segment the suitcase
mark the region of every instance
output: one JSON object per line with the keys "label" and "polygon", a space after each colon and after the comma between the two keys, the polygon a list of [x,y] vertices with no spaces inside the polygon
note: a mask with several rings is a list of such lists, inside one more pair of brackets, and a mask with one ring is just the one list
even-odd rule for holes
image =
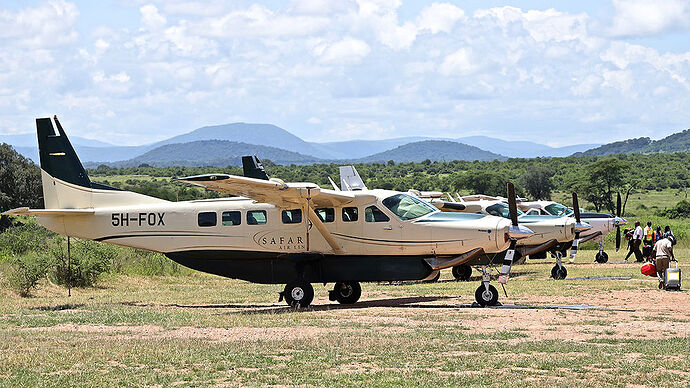
{"label": "suitcase", "polygon": [[[681,286],[681,270],[678,266],[678,261],[674,260],[669,263],[669,268],[666,269],[664,276],[664,288],[669,289],[680,290]],[[671,263],[675,263],[675,268],[671,268]]]}
{"label": "suitcase", "polygon": [[657,276],[657,272],[656,267],[653,263],[645,263],[641,268],[641,272],[643,275],[655,277]]}

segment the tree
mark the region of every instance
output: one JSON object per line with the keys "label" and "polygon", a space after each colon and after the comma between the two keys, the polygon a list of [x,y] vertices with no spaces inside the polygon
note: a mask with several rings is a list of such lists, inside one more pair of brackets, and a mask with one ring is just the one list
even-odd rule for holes
{"label": "tree", "polygon": [[467,189],[473,194],[483,194],[493,196],[506,196],[506,185],[508,178],[500,173],[488,171],[469,171],[462,175],[454,182],[453,187],[455,191],[462,189]]}
{"label": "tree", "polygon": [[[33,208],[43,208],[43,198],[40,169],[30,160],[17,153],[11,146],[4,143],[0,145],[0,210],[3,211],[19,207],[26,206]],[[3,230],[10,225],[7,216],[3,216],[0,220],[0,230]]]}
{"label": "tree", "polygon": [[601,211],[601,209],[608,209],[610,213],[615,214],[616,208],[616,203],[615,194],[621,191],[626,180],[625,172],[626,166],[623,162],[613,156],[608,158],[600,159],[585,166],[584,174],[581,175],[578,185],[579,191],[585,193],[584,198],[594,204],[596,211]]}
{"label": "tree", "polygon": [[525,174],[523,174],[520,180],[521,184],[530,196],[535,200],[550,199],[552,190],[555,188],[552,179],[554,173],[545,167],[530,168]]}

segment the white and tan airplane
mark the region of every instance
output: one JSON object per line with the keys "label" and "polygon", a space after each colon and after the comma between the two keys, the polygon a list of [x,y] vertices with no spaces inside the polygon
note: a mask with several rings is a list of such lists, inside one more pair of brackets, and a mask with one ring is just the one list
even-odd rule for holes
{"label": "white and tan airplane", "polygon": [[[286,183],[276,179],[267,180],[222,174],[212,174],[188,177],[179,180],[223,193],[242,196],[198,201],[171,202],[91,182],[58,120],[54,117],[36,119],[45,209],[18,208],[2,214],[35,216],[40,224],[59,234],[159,252],[187,267],[227,277],[268,284],[286,284],[281,296],[291,306],[307,306],[313,301],[314,292],[311,283],[336,283],[329,297],[341,303],[355,303],[361,295],[360,282],[379,281],[420,280],[434,277],[438,270],[461,264],[481,265],[484,277],[475,294],[478,303],[483,305],[497,304],[498,292],[490,283],[490,276],[486,266],[492,264],[490,255],[506,251],[499,282],[507,282],[517,239],[531,237],[532,231],[504,218],[480,214],[443,213],[424,201],[404,193],[384,190],[363,190],[347,192],[323,189],[312,183]],[[514,199],[510,204],[515,216],[517,211]]]}

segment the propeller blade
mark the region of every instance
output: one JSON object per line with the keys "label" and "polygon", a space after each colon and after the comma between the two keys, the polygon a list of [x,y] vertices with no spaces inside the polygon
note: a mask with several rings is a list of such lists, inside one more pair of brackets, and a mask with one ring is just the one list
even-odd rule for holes
{"label": "propeller blade", "polygon": [[578,249],[580,236],[580,232],[575,232],[575,237],[572,244],[569,258],[572,262],[576,257]]}
{"label": "propeller blade", "polygon": [[513,226],[518,226],[517,211],[515,192],[514,186],[512,182],[508,182],[507,185],[508,196],[509,208],[511,222]]}
{"label": "propeller blade", "polygon": [[515,250],[517,242],[515,239],[511,239],[511,242],[509,248],[506,253],[498,280],[499,284],[506,284],[509,278],[510,272],[515,254]]}
{"label": "propeller blade", "polygon": [[621,216],[621,197],[620,193],[621,192],[617,193],[617,208],[616,206],[617,211],[616,216],[619,217]]}
{"label": "propeller blade", "polygon": [[572,194],[573,202],[573,208],[576,220],[579,225],[580,222],[580,211],[578,199],[577,195],[574,191]]}
{"label": "propeller blade", "polygon": [[617,226],[616,229],[616,250],[617,252],[620,248],[621,240],[621,233],[620,226]]}

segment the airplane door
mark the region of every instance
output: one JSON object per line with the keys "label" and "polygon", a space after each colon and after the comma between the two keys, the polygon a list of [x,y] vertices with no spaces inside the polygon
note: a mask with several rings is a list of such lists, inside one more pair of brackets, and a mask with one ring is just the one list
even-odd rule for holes
{"label": "airplane door", "polygon": [[390,255],[394,252],[404,252],[405,248],[401,241],[402,233],[401,222],[396,218],[387,214],[376,204],[365,207],[364,212],[363,237],[367,239],[367,254],[386,254]]}

